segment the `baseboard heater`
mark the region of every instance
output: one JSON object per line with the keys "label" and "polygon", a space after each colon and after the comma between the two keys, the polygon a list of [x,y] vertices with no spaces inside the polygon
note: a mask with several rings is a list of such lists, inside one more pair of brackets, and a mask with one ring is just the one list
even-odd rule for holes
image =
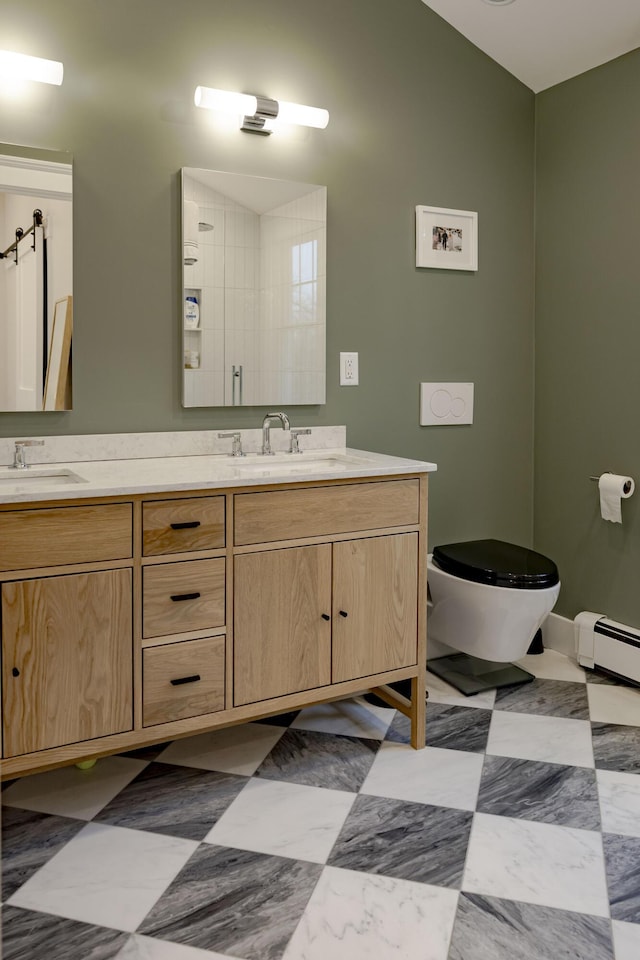
{"label": "baseboard heater", "polygon": [[578,662],[584,667],[601,670],[640,686],[640,630],[611,620],[600,614],[584,611],[574,618]]}

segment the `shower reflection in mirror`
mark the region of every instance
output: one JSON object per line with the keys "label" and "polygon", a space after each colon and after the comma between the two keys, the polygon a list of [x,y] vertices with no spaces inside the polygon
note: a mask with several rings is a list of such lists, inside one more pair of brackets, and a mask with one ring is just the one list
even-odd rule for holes
{"label": "shower reflection in mirror", "polygon": [[[71,410],[72,253],[72,169],[70,164],[38,160],[34,158],[0,155],[0,411]],[[55,332],[56,317],[65,319]]]}
{"label": "shower reflection in mirror", "polygon": [[183,406],[319,404],[325,402],[326,186],[186,168],[182,172],[183,228],[182,244],[183,276]]}

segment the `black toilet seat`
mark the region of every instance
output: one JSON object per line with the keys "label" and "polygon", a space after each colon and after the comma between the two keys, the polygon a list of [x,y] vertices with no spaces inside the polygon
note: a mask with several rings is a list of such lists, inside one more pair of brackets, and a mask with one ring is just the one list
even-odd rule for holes
{"label": "black toilet seat", "polygon": [[433,562],[443,571],[463,579],[489,585],[518,589],[544,589],[552,587],[559,583],[559,574],[555,563],[547,557],[530,549],[499,540],[488,539],[462,542],[438,546],[433,549]]}

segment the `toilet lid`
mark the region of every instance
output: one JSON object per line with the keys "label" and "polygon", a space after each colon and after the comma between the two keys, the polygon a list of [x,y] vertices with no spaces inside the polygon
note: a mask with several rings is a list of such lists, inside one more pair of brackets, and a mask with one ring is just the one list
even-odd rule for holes
{"label": "toilet lid", "polygon": [[542,589],[552,587],[560,581],[556,565],[549,558],[532,550],[503,541],[488,539],[449,544],[435,547],[433,551],[433,559],[438,567],[450,574],[468,580],[490,585],[519,589]]}

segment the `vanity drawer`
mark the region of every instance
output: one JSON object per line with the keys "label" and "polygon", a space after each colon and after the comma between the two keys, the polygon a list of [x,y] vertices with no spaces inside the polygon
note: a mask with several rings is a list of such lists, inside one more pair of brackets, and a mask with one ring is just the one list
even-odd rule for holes
{"label": "vanity drawer", "polygon": [[132,556],[132,507],[129,502],[103,505],[76,506],[0,512],[0,570],[14,570],[90,562],[125,559]]}
{"label": "vanity drawer", "polygon": [[291,539],[305,538],[404,525],[417,525],[419,518],[419,479],[361,483],[234,495],[234,538],[236,546]]}
{"label": "vanity drawer", "polygon": [[218,558],[161,564],[145,567],[143,573],[143,637],[147,638],[212,628],[225,624],[225,559]]}
{"label": "vanity drawer", "polygon": [[147,556],[178,553],[199,550],[222,548],[225,546],[225,498],[221,496],[148,501],[143,504],[143,555]]}
{"label": "vanity drawer", "polygon": [[214,637],[164,645],[145,649],[143,653],[143,726],[149,726],[224,710],[225,656],[225,637]]}

